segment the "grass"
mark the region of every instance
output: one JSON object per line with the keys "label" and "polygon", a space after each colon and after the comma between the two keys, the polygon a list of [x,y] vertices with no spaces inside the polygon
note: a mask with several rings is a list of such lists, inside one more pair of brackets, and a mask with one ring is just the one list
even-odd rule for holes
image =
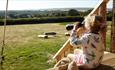
{"label": "grass", "polygon": [[110,21],[107,22],[107,27],[106,40],[106,45],[108,50],[110,51],[109,47],[110,49],[110,39],[111,35],[110,37],[111,33],[111,26],[112,22]]}
{"label": "grass", "polygon": [[[68,38],[64,36],[64,32],[66,32],[65,27],[63,25],[53,24],[36,24],[34,25],[19,25],[7,26],[6,35],[6,44],[4,53],[5,57],[5,59],[4,66],[5,70],[17,70],[15,69],[20,70],[44,70],[53,66],[53,64],[50,64],[46,62],[58,51],[58,50],[64,43],[67,39]],[[57,36],[53,38],[45,39],[38,38],[37,35],[42,34],[45,32],[51,32],[49,31],[53,32],[53,31],[57,33]],[[0,26],[0,31],[1,31],[0,36],[0,40],[2,43],[3,28],[4,27]]]}
{"label": "grass", "polygon": [[[65,27],[66,26],[62,25],[55,23],[57,24],[53,23],[55,24],[41,24],[25,25],[17,25],[7,26],[6,35],[6,44],[4,54],[5,55],[4,68],[6,70],[43,70],[47,69],[51,67],[53,67],[54,63],[48,63],[47,61],[52,58],[52,57],[59,49],[64,43],[68,38],[69,37],[64,36],[65,31],[66,33]],[[57,36],[53,38],[46,39],[38,38],[37,35],[42,34],[45,32],[51,32],[49,31],[54,32],[58,33],[57,34]],[[1,50],[3,30],[3,26],[0,26],[0,48]],[[110,37],[109,38],[110,29],[108,33],[107,31],[107,44],[109,45],[110,42],[108,41]],[[66,23],[64,22],[64,24],[68,24]]]}
{"label": "grass", "polygon": [[60,24],[60,25],[64,25],[71,24],[75,24],[77,22],[63,22],[61,23]]}

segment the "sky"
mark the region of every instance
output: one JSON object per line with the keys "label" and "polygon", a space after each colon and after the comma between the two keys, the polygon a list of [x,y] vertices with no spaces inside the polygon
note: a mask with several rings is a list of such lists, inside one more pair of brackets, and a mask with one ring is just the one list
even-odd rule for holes
{"label": "sky", "polygon": [[[93,8],[97,5],[100,0],[9,0],[9,5],[8,9],[11,10],[37,10],[41,9],[56,8],[83,8],[81,7],[85,8],[83,7],[89,8]],[[0,0],[0,10],[5,10],[5,8],[6,4],[5,6],[6,0]],[[110,1],[107,6],[108,8],[112,8],[112,0],[110,0]]]}

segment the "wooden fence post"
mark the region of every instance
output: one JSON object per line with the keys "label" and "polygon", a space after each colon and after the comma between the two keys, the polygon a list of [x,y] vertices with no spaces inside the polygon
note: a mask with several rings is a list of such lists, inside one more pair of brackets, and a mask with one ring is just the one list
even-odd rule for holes
{"label": "wooden fence post", "polygon": [[[106,6],[107,2],[106,4],[107,0],[104,1],[106,2],[102,2],[104,3],[99,7],[99,12],[98,10],[99,15],[103,17],[104,20],[102,21],[106,22],[103,24],[106,24],[107,17],[106,19],[107,15],[106,17],[107,11],[107,4]],[[106,31],[104,32],[101,33],[102,35],[103,42],[106,49]],[[106,30],[106,28],[104,29]]]}
{"label": "wooden fence post", "polygon": [[115,0],[113,0],[113,13],[112,18],[111,31],[111,42],[110,45],[111,43],[110,48],[111,52],[115,52]]}

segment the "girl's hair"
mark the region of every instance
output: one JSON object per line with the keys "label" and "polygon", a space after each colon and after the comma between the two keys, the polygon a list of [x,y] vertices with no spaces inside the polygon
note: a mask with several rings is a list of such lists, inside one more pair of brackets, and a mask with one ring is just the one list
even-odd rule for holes
{"label": "girl's hair", "polygon": [[85,20],[85,25],[89,26],[90,30],[93,32],[99,32],[100,31],[100,27],[103,20],[103,17],[101,16],[94,15],[92,16],[88,16]]}

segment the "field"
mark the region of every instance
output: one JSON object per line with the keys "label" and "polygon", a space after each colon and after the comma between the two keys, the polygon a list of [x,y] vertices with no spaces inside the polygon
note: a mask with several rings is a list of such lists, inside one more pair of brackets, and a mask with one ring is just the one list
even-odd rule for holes
{"label": "field", "polygon": [[[40,24],[24,25],[13,25],[7,26],[6,33],[6,44],[4,54],[5,58],[4,65],[4,69],[7,70],[43,70],[47,69],[51,67],[53,67],[54,63],[48,63],[47,61],[52,58],[52,57],[64,43],[64,42],[69,38],[65,36],[64,33],[67,32],[64,25],[60,25],[60,23],[54,23],[50,24]],[[36,37],[38,36],[36,35],[43,34],[45,32],[55,32],[57,33],[56,37],[45,39]],[[0,26],[0,49],[2,44],[3,26]],[[108,27],[107,38],[107,46],[109,46],[109,42],[110,36],[109,37],[110,31],[110,26]],[[109,23],[111,23],[110,21]]]}

